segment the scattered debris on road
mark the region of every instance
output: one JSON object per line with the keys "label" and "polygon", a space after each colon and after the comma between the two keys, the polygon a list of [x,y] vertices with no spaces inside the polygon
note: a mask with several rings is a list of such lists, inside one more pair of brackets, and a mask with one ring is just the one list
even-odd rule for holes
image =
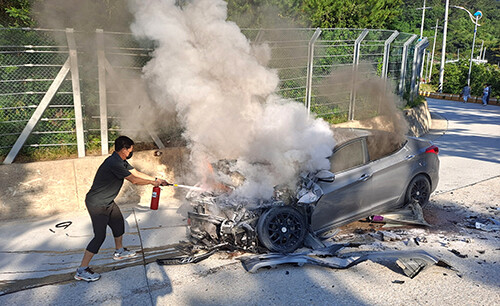
{"label": "scattered debris on road", "polygon": [[302,253],[282,254],[273,253],[248,256],[243,256],[239,258],[245,270],[251,273],[256,273],[260,268],[270,267],[272,268],[282,264],[296,264],[300,266],[307,264],[328,267],[334,269],[346,269],[358,264],[367,260],[376,261],[382,259],[395,259],[398,266],[402,268],[404,274],[409,277],[413,278],[424,269],[430,266],[435,265],[448,268],[452,268],[449,264],[435,257],[424,251],[381,251],[359,252],[353,252],[342,254],[337,253],[346,246],[341,245],[333,245],[322,250],[311,251]]}

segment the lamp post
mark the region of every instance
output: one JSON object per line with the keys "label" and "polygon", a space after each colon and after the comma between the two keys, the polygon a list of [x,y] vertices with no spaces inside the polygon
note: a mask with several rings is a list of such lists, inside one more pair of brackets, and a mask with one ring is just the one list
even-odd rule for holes
{"label": "lamp post", "polygon": [[463,7],[459,6],[452,6],[452,7],[464,10],[468,13],[471,20],[474,24],[475,25],[474,30],[473,40],[471,53],[469,69],[468,74],[467,83],[470,87],[470,79],[472,66],[473,58],[477,28],[481,24],[478,24],[478,21],[483,15],[481,11],[477,11],[477,12],[473,14],[469,11]]}
{"label": "lamp post", "polygon": [[[446,0],[445,13],[444,27],[443,34],[443,42],[441,62],[440,73],[440,77],[438,91],[442,92],[443,88],[444,76],[444,70],[446,51],[445,53],[446,47],[446,36],[447,32],[448,16],[449,0]],[[463,7],[457,6],[452,5],[452,7],[464,10],[468,13],[471,20],[475,25],[473,41],[471,54],[469,70],[468,75],[468,85],[470,85],[470,78],[474,48],[476,34],[477,30],[477,26],[481,26],[478,24],[478,20],[483,17],[482,11],[477,11],[474,15],[469,11]]]}

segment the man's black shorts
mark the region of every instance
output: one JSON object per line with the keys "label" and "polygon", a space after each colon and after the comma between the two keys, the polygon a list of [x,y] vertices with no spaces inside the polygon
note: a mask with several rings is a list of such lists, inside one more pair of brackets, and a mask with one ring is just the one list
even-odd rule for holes
{"label": "man's black shorts", "polygon": [[87,246],[87,250],[92,253],[97,254],[105,239],[107,226],[109,225],[112,230],[114,238],[119,237],[124,234],[124,218],[117,204],[113,201],[110,205],[106,206],[100,206],[86,205],[91,218],[94,233],[94,237]]}

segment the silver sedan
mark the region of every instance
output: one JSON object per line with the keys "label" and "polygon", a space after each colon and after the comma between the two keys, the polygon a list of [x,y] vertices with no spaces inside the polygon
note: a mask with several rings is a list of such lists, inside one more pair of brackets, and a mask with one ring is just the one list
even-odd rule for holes
{"label": "silver sedan", "polygon": [[241,205],[222,195],[215,196],[204,194],[191,198],[194,211],[190,213],[188,220],[190,237],[196,242],[217,244],[226,243],[242,249],[260,251],[263,247],[274,252],[289,253],[303,245],[305,240],[316,239],[326,232],[336,227],[376,214],[386,213],[411,203],[423,206],[428,203],[430,195],[435,189],[438,183],[439,163],[438,155],[439,149],[429,141],[411,137],[399,136],[389,132],[355,129],[335,129],[337,144],[330,158],[331,166],[330,171],[324,170],[314,173],[301,174],[296,192],[288,192],[277,189],[273,198],[253,205]]}

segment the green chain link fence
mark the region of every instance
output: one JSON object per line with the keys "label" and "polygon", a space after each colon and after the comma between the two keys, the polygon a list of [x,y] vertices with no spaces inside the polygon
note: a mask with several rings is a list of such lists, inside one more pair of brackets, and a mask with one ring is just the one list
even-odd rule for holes
{"label": "green chain link fence", "polygon": [[[327,81],[335,70],[356,67],[355,63],[366,63],[380,76],[386,75],[388,81],[396,87],[403,85],[401,94],[411,92],[415,65],[414,54],[417,41],[412,42],[405,52],[404,45],[413,35],[384,30],[342,29],[322,29],[317,41],[311,42],[317,29],[242,29],[243,33],[254,43],[266,43],[272,52],[269,66],[278,72],[280,79],[278,94],[307,104],[307,95],[310,94],[310,109],[319,116],[332,121],[346,121],[355,118],[353,108],[353,93],[348,86],[335,86],[343,90],[327,90],[331,84]],[[4,159],[10,152],[64,65],[70,54],[66,30],[28,29],[14,29],[0,28],[0,159]],[[91,33],[74,32],[78,62],[82,106],[84,141],[87,154],[101,152],[103,136],[110,144],[119,133],[127,132],[127,127],[120,127],[123,105],[113,96],[120,95],[121,88],[115,84],[106,84],[104,96],[114,103],[107,103],[106,134],[102,135],[100,102],[102,98],[99,69],[104,64],[99,62],[98,54],[100,49],[111,69],[125,83],[140,78],[141,69],[149,60],[155,44],[149,41],[137,41],[130,33],[102,32]],[[77,154],[77,130],[71,74],[68,73],[20,150],[17,156],[36,160],[40,155],[68,156]],[[363,108],[365,103],[358,99],[356,108]],[[103,46],[99,45],[99,35],[102,35]],[[388,48],[386,43],[395,35]],[[308,76],[308,64],[313,68]],[[384,55],[388,57],[384,66]],[[423,53],[424,46],[418,52]],[[406,56],[406,65],[402,64]]]}

